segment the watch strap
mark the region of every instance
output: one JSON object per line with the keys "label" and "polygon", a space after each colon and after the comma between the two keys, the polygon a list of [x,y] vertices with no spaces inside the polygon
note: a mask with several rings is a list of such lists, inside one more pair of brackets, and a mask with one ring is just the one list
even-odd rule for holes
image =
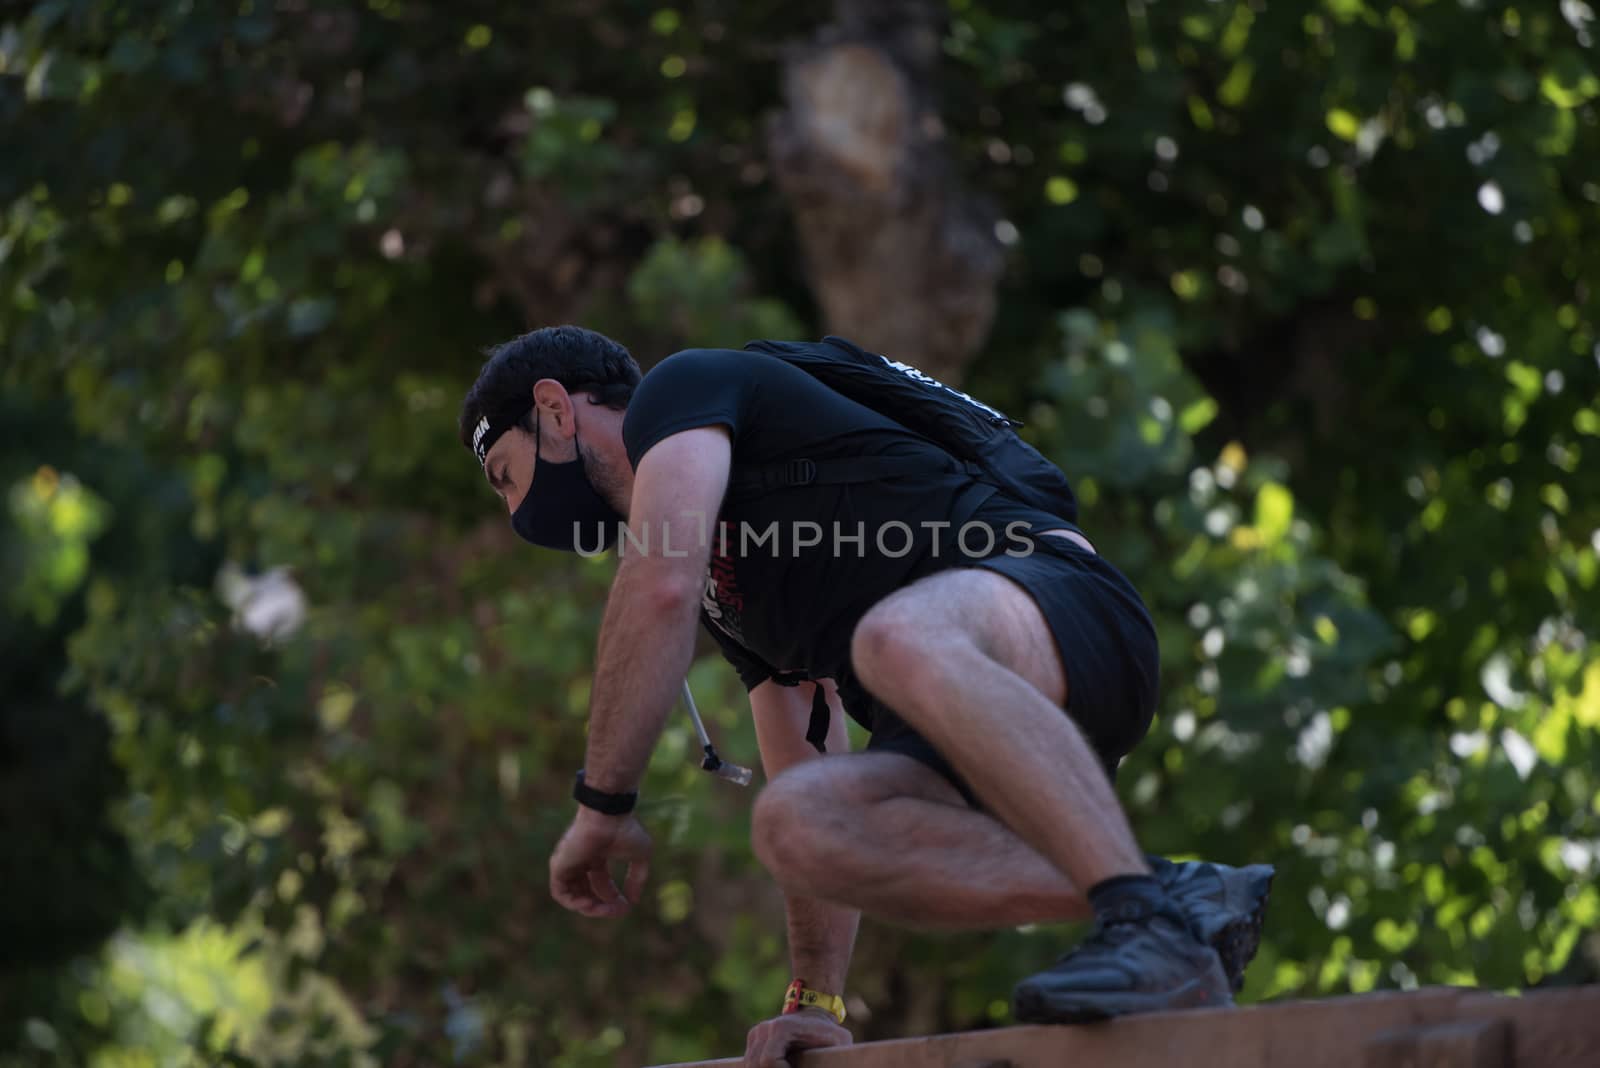
{"label": "watch strap", "polygon": [[572,797],[581,805],[607,815],[624,815],[630,813],[637,803],[638,795],[637,791],[625,793],[607,793],[589,786],[585,783],[584,772],[581,768],[577,773]]}

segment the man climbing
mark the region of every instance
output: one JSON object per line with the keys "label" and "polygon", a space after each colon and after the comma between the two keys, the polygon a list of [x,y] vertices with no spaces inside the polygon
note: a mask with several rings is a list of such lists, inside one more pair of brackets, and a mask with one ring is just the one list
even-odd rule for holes
{"label": "man climbing", "polygon": [[[1156,708],[1158,656],[1154,627],[1136,591],[1077,528],[1070,492],[1055,512],[881,412],[871,390],[853,400],[786,355],[791,350],[910,371],[845,344],[680,351],[643,376],[624,347],[596,332],[567,326],[537,330],[494,349],[463,404],[459,429],[524,539],[547,548],[588,552],[616,545],[619,563],[600,631],[586,760],[573,790],[580,807],[549,861],[553,897],[586,917],[618,917],[640,899],[652,847],[632,810],[643,773],[693,656],[697,621],[710,631],[747,687],[768,784],[755,801],[752,845],[785,892],[794,979],[782,1013],[749,1032],[747,1065],[778,1065],[792,1049],[847,1044],[842,995],[859,913],[924,928],[992,928],[1079,918],[1096,920],[1090,936],[1052,967],[1019,983],[1012,994],[1018,1021],[1075,1022],[1145,1011],[1228,1004],[1256,945],[1272,869],[1171,863],[1142,855],[1112,789],[1117,763],[1146,733]],[[843,712],[871,731],[865,751],[849,755]],[[610,867],[628,866],[619,889]]]}

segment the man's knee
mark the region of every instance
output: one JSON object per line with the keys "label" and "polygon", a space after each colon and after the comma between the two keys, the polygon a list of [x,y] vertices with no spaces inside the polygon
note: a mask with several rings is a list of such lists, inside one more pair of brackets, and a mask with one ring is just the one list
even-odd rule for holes
{"label": "man's knee", "polygon": [[938,616],[923,611],[915,599],[890,598],[869,610],[856,625],[851,642],[851,665],[858,679],[873,695],[903,714],[914,712],[914,708],[930,700],[935,702],[946,687],[941,675],[960,658],[959,653],[975,651],[970,635]]}
{"label": "man's knee", "polygon": [[848,806],[850,798],[837,789],[830,789],[819,774],[821,759],[790,768],[776,777],[757,797],[752,814],[752,846],[759,860],[782,883],[805,883],[813,881],[838,852],[839,808]]}

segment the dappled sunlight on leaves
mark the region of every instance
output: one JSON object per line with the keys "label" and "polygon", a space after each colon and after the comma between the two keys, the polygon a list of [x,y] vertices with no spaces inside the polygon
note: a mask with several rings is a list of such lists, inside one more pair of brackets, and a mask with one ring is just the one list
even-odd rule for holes
{"label": "dappled sunlight on leaves", "polygon": [[[749,850],[749,795],[700,772],[694,732],[675,715],[651,764],[640,807],[660,846],[647,899],[621,924],[580,922],[550,902],[545,868],[584,749],[594,641],[613,565],[527,552],[455,434],[456,405],[491,344],[532,325],[576,320],[623,338],[646,365],[677,348],[824,333],[766,144],[766,118],[781,96],[780,43],[810,38],[822,14],[801,4],[629,11],[610,5],[150,4],[131,22],[119,4],[41,3],[0,17],[0,128],[14,152],[0,175],[0,475],[8,730],[29,804],[60,814],[60,840],[34,834],[12,851],[29,904],[9,945],[34,971],[0,974],[0,999],[24,1008],[20,1048],[67,1063],[534,1064],[582,1068],[732,1054],[789,979],[779,896]],[[1163,647],[1161,715],[1118,779],[1143,843],[1154,851],[1278,865],[1274,907],[1246,1000],[1453,982],[1510,987],[1583,973],[1600,920],[1600,398],[1598,77],[1593,7],[1167,2],[1136,5],[1118,17],[955,0],[929,50],[940,80],[919,128],[988,200],[1009,268],[972,390],[1028,420],[1023,432],[1075,479],[1086,533],[1149,601]],[[866,926],[848,991],[864,1036],[1006,1023],[1009,984],[1059,954],[1071,931],[1045,926],[944,940]],[[727,759],[754,763],[755,737],[739,683],[706,645],[689,681]]]}

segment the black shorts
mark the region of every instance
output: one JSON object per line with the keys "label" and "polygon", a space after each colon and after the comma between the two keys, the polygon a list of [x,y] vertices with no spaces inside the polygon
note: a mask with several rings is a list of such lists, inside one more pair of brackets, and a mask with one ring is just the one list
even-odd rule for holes
{"label": "black shorts", "polygon": [[[1153,719],[1158,697],[1159,649],[1153,622],[1134,586],[1104,558],[1060,536],[1038,536],[1031,555],[964,560],[953,566],[986,568],[1010,578],[1029,593],[1042,610],[1064,663],[1068,695],[1066,711],[1099,757],[1108,776],[1114,781],[1119,761],[1145,736]],[[872,722],[868,751],[904,753],[933,769],[953,783],[970,803],[977,804],[974,795],[936,748],[896,714],[856,685],[849,697],[868,704],[856,718]]]}

